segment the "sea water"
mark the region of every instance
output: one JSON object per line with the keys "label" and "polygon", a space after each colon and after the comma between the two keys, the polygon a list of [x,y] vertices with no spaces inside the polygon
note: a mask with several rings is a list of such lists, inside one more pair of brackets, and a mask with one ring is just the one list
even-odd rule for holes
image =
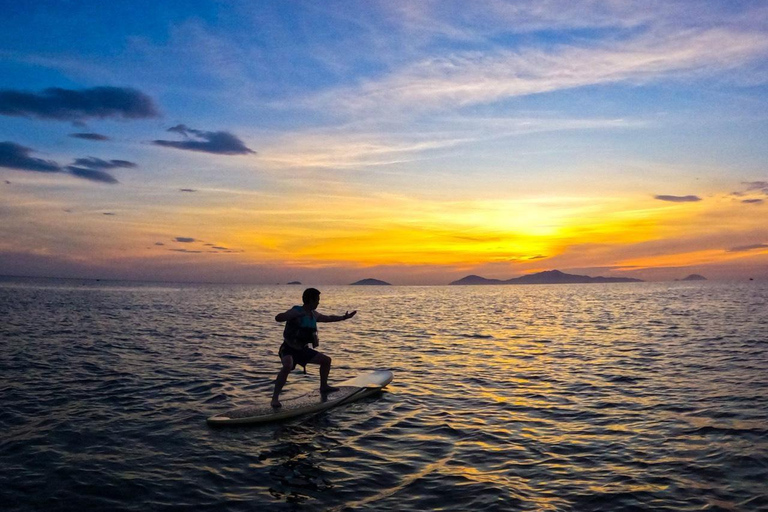
{"label": "sea water", "polygon": [[[269,399],[279,364],[277,356],[282,327],[273,316],[299,302],[302,287],[154,284],[6,279],[0,283],[0,503],[3,510],[218,510],[577,511],[768,511],[768,282],[701,282],[518,286],[371,287],[323,286],[319,311],[334,315],[357,309],[354,320],[320,325],[321,349],[333,358],[332,381],[346,379],[371,369],[392,369],[396,378],[384,393],[316,415],[265,426],[211,429],[204,419],[231,408]],[[310,366],[306,375],[297,370],[290,377],[283,396],[295,396],[319,386],[317,368]]]}

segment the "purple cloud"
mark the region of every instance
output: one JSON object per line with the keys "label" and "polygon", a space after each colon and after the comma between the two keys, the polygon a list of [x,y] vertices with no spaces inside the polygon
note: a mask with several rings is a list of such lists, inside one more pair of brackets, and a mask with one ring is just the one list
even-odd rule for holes
{"label": "purple cloud", "polygon": [[126,168],[134,168],[138,165],[130,161],[120,160],[110,160],[108,161],[93,157],[88,157],[86,158],[79,158],[75,160],[73,165],[84,167],[91,169],[103,169]]}
{"label": "purple cloud", "polygon": [[13,90],[0,90],[0,114],[11,116],[69,121],[80,121],[90,118],[112,118],[137,119],[159,117],[159,112],[152,99],[144,93],[132,88],[112,87],[105,86],[76,90],[57,88],[49,88],[39,93]]}
{"label": "purple cloud", "polygon": [[748,251],[764,249],[768,249],[768,244],[754,244],[752,245],[738,246],[728,249],[728,252],[744,252]]}
{"label": "purple cloud", "polygon": [[180,141],[158,140],[153,141],[154,144],[166,147],[170,147],[178,149],[203,152],[215,154],[232,155],[255,154],[255,152],[247,147],[237,136],[225,131],[203,131],[190,128],[185,125],[181,124],[168,129],[167,131],[177,133],[183,136],[186,140]]}
{"label": "purple cloud", "polygon": [[32,149],[12,142],[7,141],[5,142],[0,142],[0,167],[18,170],[41,172],[60,172],[62,169],[57,162],[31,157],[30,154],[34,152]]}
{"label": "purple cloud", "polygon": [[679,196],[669,195],[657,195],[653,197],[658,200],[666,201],[671,202],[696,202],[703,200],[699,197],[694,195]]}
{"label": "purple cloud", "polygon": [[70,133],[69,137],[77,138],[85,140],[98,141],[105,141],[112,140],[108,137],[100,134],[94,133]]}
{"label": "purple cloud", "polygon": [[99,170],[73,166],[67,166],[68,171],[75,176],[92,181],[111,184],[116,184],[120,182],[115,178],[106,172]]}

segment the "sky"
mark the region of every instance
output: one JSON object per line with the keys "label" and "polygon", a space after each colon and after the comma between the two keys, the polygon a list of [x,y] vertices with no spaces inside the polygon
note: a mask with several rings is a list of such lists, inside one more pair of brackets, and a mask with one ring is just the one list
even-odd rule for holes
{"label": "sky", "polygon": [[345,284],[368,277],[402,285],[445,284],[470,274],[502,279],[550,269],[579,274],[671,281],[697,272],[711,279],[768,279],[768,3],[762,0],[603,0],[235,1],[0,1],[0,253],[0,275],[268,284],[279,283]]}

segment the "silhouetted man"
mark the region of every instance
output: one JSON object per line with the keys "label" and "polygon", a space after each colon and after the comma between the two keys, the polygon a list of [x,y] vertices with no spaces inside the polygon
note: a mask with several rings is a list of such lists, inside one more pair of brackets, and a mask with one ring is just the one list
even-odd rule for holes
{"label": "silhouetted man", "polygon": [[297,364],[306,367],[307,363],[320,365],[320,392],[325,393],[339,389],[329,385],[328,380],[332,359],[313,348],[318,347],[317,322],[336,322],[346,320],[354,316],[357,311],[347,312],[343,315],[336,315],[326,316],[316,311],[320,301],[320,291],[314,288],[308,288],[302,293],[303,306],[295,306],[283,313],[276,315],[275,320],[279,322],[286,322],[284,333],[284,340],[279,350],[282,367],[276,378],[274,391],[271,406],[275,408],[281,407],[279,396],[289,374]]}

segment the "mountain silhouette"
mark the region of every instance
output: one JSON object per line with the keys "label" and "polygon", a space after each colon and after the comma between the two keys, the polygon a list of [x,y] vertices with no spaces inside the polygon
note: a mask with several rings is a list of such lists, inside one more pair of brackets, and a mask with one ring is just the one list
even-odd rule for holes
{"label": "mountain silhouette", "polygon": [[563,284],[586,283],[609,283],[632,282],[642,282],[642,279],[615,277],[594,277],[564,273],[558,270],[549,270],[506,280],[490,279],[475,275],[470,275],[449,284],[454,285],[506,284]]}
{"label": "mountain silhouette", "polygon": [[390,286],[391,284],[387,282],[371,278],[367,278],[350,284],[353,285],[383,285]]}

